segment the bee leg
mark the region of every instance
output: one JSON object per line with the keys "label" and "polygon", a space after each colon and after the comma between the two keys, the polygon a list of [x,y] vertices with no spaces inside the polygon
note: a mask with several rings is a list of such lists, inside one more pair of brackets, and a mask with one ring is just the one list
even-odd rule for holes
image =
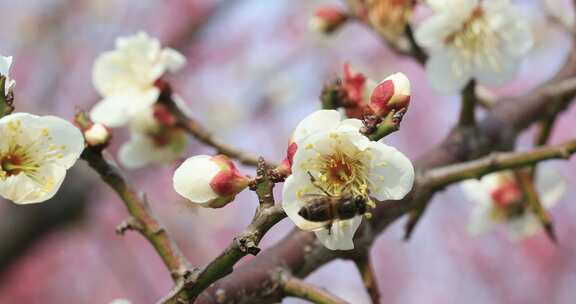
{"label": "bee leg", "polygon": [[366,203],[369,208],[373,208],[372,209],[376,207],[376,205],[374,201],[372,199],[368,198],[368,201],[367,199]]}
{"label": "bee leg", "polygon": [[326,224],[325,228],[328,230],[328,235],[331,235],[332,231],[331,233],[331,229],[333,224],[331,221],[330,223]]}
{"label": "bee leg", "polygon": [[364,217],[368,220],[372,218],[372,213],[368,212],[367,211],[364,215]]}
{"label": "bee leg", "polygon": [[312,183],[316,188],[320,190],[325,194],[330,197],[332,195],[322,187],[319,185],[314,177],[310,172],[311,171],[307,171],[308,174]]}

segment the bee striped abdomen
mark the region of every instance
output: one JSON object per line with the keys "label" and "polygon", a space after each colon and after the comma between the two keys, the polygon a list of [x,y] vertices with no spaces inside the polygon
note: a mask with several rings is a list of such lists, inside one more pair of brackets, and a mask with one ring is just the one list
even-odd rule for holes
{"label": "bee striped abdomen", "polygon": [[333,220],[335,215],[334,213],[333,206],[329,201],[329,199],[321,199],[312,201],[305,206],[299,211],[299,215],[305,219],[314,222],[320,222]]}

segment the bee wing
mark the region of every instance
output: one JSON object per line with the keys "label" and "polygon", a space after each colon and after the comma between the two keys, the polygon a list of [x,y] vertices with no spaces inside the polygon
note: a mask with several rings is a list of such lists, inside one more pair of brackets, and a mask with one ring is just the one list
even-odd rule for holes
{"label": "bee wing", "polygon": [[[303,218],[301,219],[305,222],[302,224],[298,226],[303,229],[309,231],[317,231],[321,230],[326,229],[326,226],[332,221],[310,221]],[[308,193],[310,194],[306,194],[302,195],[303,200],[310,202],[319,200],[323,200],[329,202],[327,203],[331,203],[331,198],[323,194],[316,194]]]}
{"label": "bee wing", "polygon": [[313,194],[309,193],[307,194],[303,194],[302,197],[305,200],[313,200],[324,199],[328,196],[321,194]]}

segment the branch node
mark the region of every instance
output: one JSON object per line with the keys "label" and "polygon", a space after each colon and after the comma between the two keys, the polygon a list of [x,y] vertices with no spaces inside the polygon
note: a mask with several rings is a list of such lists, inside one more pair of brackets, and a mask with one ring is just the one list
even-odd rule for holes
{"label": "branch node", "polygon": [[250,237],[246,237],[242,236],[235,239],[236,244],[237,244],[240,251],[251,255],[256,256],[261,250],[257,245],[255,241]]}
{"label": "branch node", "polygon": [[130,230],[141,231],[142,231],[143,227],[142,226],[137,219],[131,216],[130,217],[124,220],[117,226],[115,230],[117,235],[124,235],[126,231]]}

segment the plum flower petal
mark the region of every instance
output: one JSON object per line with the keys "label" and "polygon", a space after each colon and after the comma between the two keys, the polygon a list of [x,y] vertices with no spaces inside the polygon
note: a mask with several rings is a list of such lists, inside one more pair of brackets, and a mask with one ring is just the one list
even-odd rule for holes
{"label": "plum flower petal", "polygon": [[325,247],[331,250],[350,250],[354,249],[353,237],[356,231],[360,225],[362,221],[362,217],[358,216],[351,219],[339,221],[331,226],[329,231],[326,229],[315,231],[315,233],[318,238]]}

